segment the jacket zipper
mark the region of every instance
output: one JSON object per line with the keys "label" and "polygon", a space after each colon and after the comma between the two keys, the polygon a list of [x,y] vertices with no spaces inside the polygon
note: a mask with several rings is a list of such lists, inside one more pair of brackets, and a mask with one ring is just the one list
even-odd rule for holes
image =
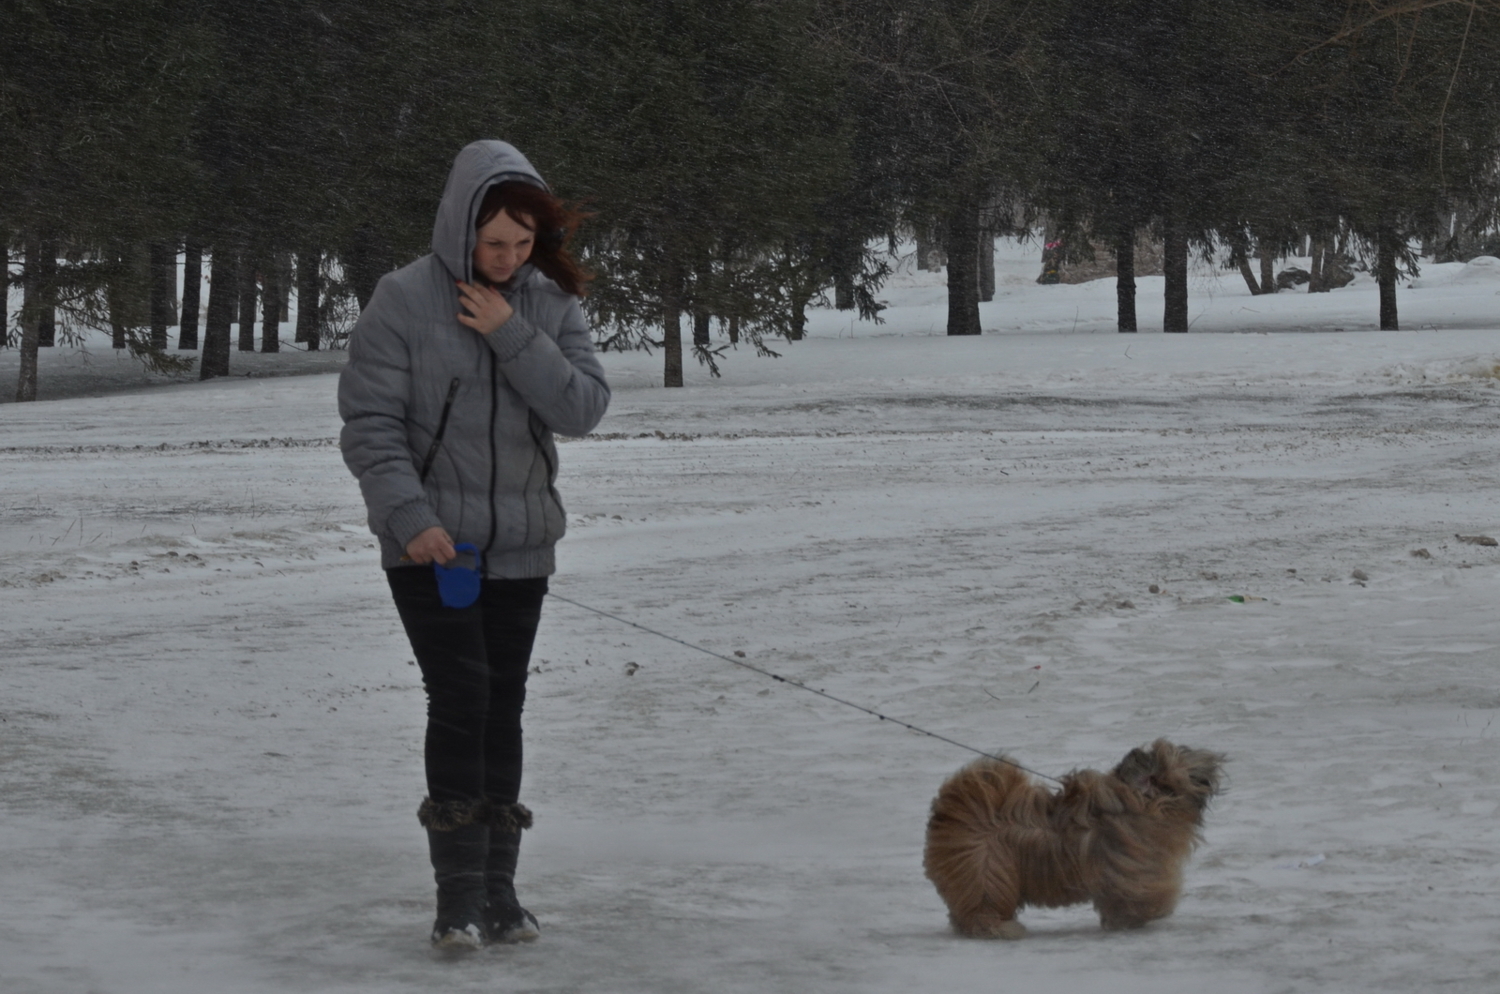
{"label": "jacket zipper", "polygon": [[490,518],[489,536],[484,549],[484,554],[488,559],[497,536],[497,516],[495,507],[498,471],[498,458],[495,434],[498,411],[498,372],[497,361],[493,353],[489,351],[491,399],[488,433],[490,462],[490,473],[488,502]]}
{"label": "jacket zipper", "polygon": [[445,402],[435,434],[423,461],[419,475],[419,482],[424,483],[430,472],[441,445],[452,409],[460,384],[460,379],[456,377],[451,380]]}
{"label": "jacket zipper", "polygon": [[[528,412],[528,431],[547,468],[546,487],[548,495],[553,499],[554,504],[561,514],[561,502],[555,488],[554,481],[557,470],[541,436],[541,430],[538,426],[538,420],[533,413]],[[543,529],[544,540],[546,536],[546,525],[544,516]]]}

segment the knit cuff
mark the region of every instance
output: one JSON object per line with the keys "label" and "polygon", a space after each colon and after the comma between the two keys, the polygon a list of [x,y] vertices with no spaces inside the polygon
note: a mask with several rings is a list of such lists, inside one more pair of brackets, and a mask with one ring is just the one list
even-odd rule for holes
{"label": "knit cuff", "polygon": [[400,547],[404,551],[408,543],[422,532],[432,527],[441,527],[441,522],[433,509],[425,499],[417,499],[399,507],[389,515],[386,524],[386,532]]}
{"label": "knit cuff", "polygon": [[539,333],[535,327],[519,314],[514,314],[498,329],[485,337],[498,362],[503,363],[511,361],[523,351]]}

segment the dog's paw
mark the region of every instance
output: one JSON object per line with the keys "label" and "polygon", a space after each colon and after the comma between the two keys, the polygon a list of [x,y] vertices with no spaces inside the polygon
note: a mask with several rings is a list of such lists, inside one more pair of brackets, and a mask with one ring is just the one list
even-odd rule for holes
{"label": "dog's paw", "polygon": [[1027,934],[1027,928],[1015,919],[999,923],[995,930],[995,937],[1007,940],[1018,940],[1024,938]]}
{"label": "dog's paw", "polygon": [[951,920],[956,932],[966,937],[981,939],[998,939],[1015,940],[1027,936],[1027,928],[1014,918],[1002,919],[991,914],[980,917],[961,920],[955,918]]}
{"label": "dog's paw", "polygon": [[1118,931],[1138,929],[1143,927],[1150,923],[1151,919],[1138,916],[1112,916],[1101,918],[1101,926],[1104,930],[1113,931]]}
{"label": "dog's paw", "polygon": [[991,920],[981,923],[967,931],[969,935],[980,938],[991,939],[1017,940],[1027,936],[1027,928],[1017,920]]}

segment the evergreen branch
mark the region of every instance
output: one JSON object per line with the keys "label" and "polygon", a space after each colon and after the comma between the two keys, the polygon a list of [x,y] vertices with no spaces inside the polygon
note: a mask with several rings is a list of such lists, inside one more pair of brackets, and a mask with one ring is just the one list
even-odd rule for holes
{"label": "evergreen branch", "polygon": [[710,347],[695,343],[693,347],[693,354],[699,363],[707,366],[713,378],[720,378],[721,374],[716,360],[722,358],[727,346]]}
{"label": "evergreen branch", "polygon": [[1462,63],[1478,0],[1471,0],[1464,33],[1455,62],[1454,68],[1439,115],[1438,126],[1439,137],[1438,146],[1438,170],[1440,183],[1446,186],[1446,179],[1444,161],[1447,111]]}
{"label": "evergreen branch", "polygon": [[1361,22],[1348,26],[1301,52],[1292,61],[1294,62],[1324,48],[1339,44],[1362,33],[1380,22],[1449,6],[1464,6],[1469,8],[1471,21],[1475,9],[1482,5],[1494,8],[1500,14],[1500,0],[1407,0],[1380,6],[1378,0],[1365,0],[1366,5],[1375,8],[1373,15]]}

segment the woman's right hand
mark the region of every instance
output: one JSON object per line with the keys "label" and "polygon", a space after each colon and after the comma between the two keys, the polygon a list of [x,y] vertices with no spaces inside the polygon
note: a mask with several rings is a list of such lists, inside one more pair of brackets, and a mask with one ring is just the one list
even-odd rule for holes
{"label": "woman's right hand", "polygon": [[435,561],[444,564],[454,559],[456,555],[452,539],[442,526],[434,526],[421,532],[406,545],[406,557],[418,565],[427,565]]}

